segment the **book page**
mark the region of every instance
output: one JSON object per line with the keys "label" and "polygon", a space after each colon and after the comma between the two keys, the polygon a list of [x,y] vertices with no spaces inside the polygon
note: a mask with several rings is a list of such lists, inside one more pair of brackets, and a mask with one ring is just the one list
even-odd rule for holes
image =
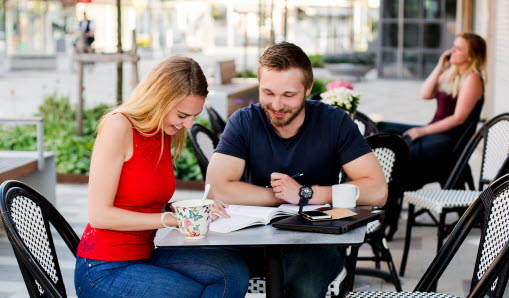
{"label": "book page", "polygon": [[229,207],[225,209],[228,214],[231,215],[233,214],[263,219],[265,222],[269,222],[274,214],[278,209],[275,207],[254,206],[240,205],[229,205]]}
{"label": "book page", "polygon": [[216,232],[223,233],[227,233],[241,229],[247,227],[255,225],[263,225],[268,224],[268,221],[264,221],[263,219],[243,215],[228,213],[231,217],[229,218],[225,218],[221,217],[216,220],[211,222],[210,226],[210,230]]}

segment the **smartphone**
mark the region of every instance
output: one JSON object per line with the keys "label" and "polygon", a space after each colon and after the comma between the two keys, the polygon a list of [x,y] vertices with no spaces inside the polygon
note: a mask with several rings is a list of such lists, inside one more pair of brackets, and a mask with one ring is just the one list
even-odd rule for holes
{"label": "smartphone", "polygon": [[451,57],[452,54],[451,53],[446,56],[446,60],[449,61]]}
{"label": "smartphone", "polygon": [[327,220],[332,219],[332,216],[325,213],[321,211],[317,210],[313,210],[309,211],[306,211],[301,213],[302,217],[303,217],[308,220],[312,221],[323,220]]}

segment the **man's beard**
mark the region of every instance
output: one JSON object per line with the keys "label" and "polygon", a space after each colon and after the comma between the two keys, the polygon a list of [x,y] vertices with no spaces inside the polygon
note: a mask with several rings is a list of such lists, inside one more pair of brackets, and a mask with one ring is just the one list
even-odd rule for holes
{"label": "man's beard", "polygon": [[[289,109],[284,109],[277,111],[273,109],[271,104],[265,105],[261,105],[264,110],[271,123],[274,127],[283,127],[289,125],[301,112],[304,109],[306,101],[304,100],[303,99],[302,105],[293,111]],[[290,116],[286,119],[282,118],[282,119],[275,117],[272,113],[271,115],[271,110],[272,112],[281,113],[286,113]]]}

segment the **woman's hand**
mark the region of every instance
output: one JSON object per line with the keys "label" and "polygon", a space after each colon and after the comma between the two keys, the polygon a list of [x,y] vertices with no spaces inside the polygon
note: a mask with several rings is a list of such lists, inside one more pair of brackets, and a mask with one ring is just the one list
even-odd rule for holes
{"label": "woman's hand", "polygon": [[403,136],[407,136],[413,141],[422,137],[426,135],[425,128],[423,127],[414,127],[416,128],[412,128],[403,133]]}
{"label": "woman's hand", "polygon": [[228,204],[218,200],[214,200],[214,204],[212,206],[212,220],[215,220],[219,218],[219,216],[226,218],[230,218],[225,209],[226,208],[228,207]]}
{"label": "woman's hand", "polygon": [[448,57],[452,52],[451,50],[445,50],[440,57],[436,67],[438,67],[439,68],[441,72],[445,71],[451,64]]}

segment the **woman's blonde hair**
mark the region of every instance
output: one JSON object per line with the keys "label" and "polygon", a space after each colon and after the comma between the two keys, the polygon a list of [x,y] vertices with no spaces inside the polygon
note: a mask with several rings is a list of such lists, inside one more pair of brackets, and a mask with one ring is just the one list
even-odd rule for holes
{"label": "woman's blonde hair", "polygon": [[466,71],[464,73],[460,73],[458,69],[455,65],[452,65],[448,72],[447,76],[440,85],[440,90],[450,94],[455,98],[456,98],[459,93],[462,82],[470,73],[474,72],[479,74],[484,84],[486,79],[485,71],[486,63],[486,41],[481,37],[473,33],[465,33],[467,32],[456,35],[466,40],[468,45],[468,54],[471,59]]}
{"label": "woman's blonde hair", "polygon": [[[109,116],[116,113],[122,113],[131,121],[134,128],[143,135],[148,136],[161,135],[161,157],[164,147],[164,128],[163,121],[166,114],[188,95],[197,95],[205,98],[208,94],[208,84],[201,68],[197,62],[190,58],[173,56],[160,63],[151,70],[136,87],[125,102],[108,113],[103,116],[98,127],[98,133],[101,131],[105,123],[105,119]],[[173,157],[174,161],[180,155],[185,145],[187,129],[180,129],[172,138],[174,146]]]}

